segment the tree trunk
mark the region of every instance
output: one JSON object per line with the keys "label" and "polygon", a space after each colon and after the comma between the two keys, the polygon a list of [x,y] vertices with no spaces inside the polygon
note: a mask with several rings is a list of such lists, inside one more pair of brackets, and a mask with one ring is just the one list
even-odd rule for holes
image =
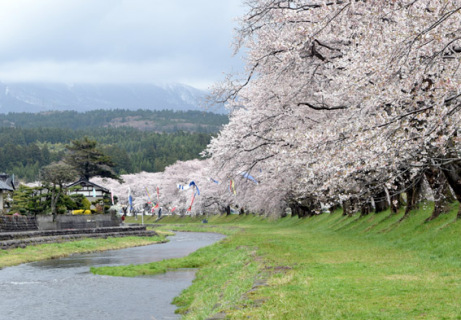
{"label": "tree trunk", "polygon": [[351,216],[355,215],[353,214],[359,211],[359,203],[358,199],[352,198],[354,199],[349,199],[343,202],[343,216],[353,217]]}
{"label": "tree trunk", "polygon": [[368,201],[363,201],[361,204],[360,213],[361,211],[361,217],[368,215],[371,211],[371,203]]}
{"label": "tree trunk", "polygon": [[50,203],[53,218],[53,222],[56,221],[57,213],[57,203],[60,196],[60,191],[59,191],[55,188],[53,188],[52,190],[51,201],[51,205]]}
{"label": "tree trunk", "polygon": [[309,207],[298,203],[298,204],[295,205],[297,209],[297,213],[299,218],[303,218],[308,217],[312,215],[312,212]]}
{"label": "tree trunk", "polygon": [[459,164],[453,163],[448,165],[444,166],[443,171],[447,180],[447,181],[454,193],[457,201],[459,202],[459,207],[457,215],[457,219],[461,219],[461,168]]}
{"label": "tree trunk", "polygon": [[286,208],[284,208],[283,210],[282,208],[281,217],[282,218],[288,217],[287,216]]}
{"label": "tree trunk", "polygon": [[305,208],[306,207],[300,206],[302,205],[297,204],[298,212],[298,218],[305,218],[307,214]]}
{"label": "tree trunk", "polygon": [[305,216],[307,217],[311,217],[315,215],[315,207],[313,206],[305,206],[304,209],[305,207],[305,212],[306,212]]}
{"label": "tree trunk", "polygon": [[329,208],[329,211],[332,213],[335,211],[340,209],[342,207],[338,204],[335,204]]}
{"label": "tree trunk", "polygon": [[342,204],[343,208],[343,216],[351,216],[352,214],[353,209],[352,208],[352,203],[350,199],[348,199],[342,202],[344,203]]}
{"label": "tree trunk", "polygon": [[303,218],[309,216],[310,216],[310,212],[309,208],[305,206],[298,203],[295,203],[290,205],[291,210],[292,214],[292,217],[297,216],[299,217],[297,218]]}
{"label": "tree trunk", "polygon": [[290,204],[289,206],[291,210],[291,217],[294,217],[298,215],[298,211],[296,205],[294,204]]}
{"label": "tree trunk", "polygon": [[402,220],[409,216],[410,211],[414,210],[416,207],[417,202],[421,192],[422,184],[422,178],[418,177],[413,183],[406,191],[407,201],[404,216],[400,219]]}
{"label": "tree trunk", "polygon": [[375,205],[375,213],[378,213],[387,210],[389,207],[387,200],[386,192],[383,190],[373,198]]}
{"label": "tree trunk", "polygon": [[397,213],[401,206],[401,203],[400,194],[395,194],[390,197],[391,203],[390,207],[391,211],[391,214],[397,214]]}
{"label": "tree trunk", "polygon": [[449,202],[447,195],[450,191],[449,191],[447,179],[444,174],[443,171],[435,167],[433,167],[425,171],[425,175],[434,195],[434,209],[432,214],[426,221],[430,221],[436,218],[447,210],[447,206]]}
{"label": "tree trunk", "polygon": [[350,215],[350,217],[354,216],[352,215],[359,212],[361,207],[360,202],[361,201],[357,198],[353,198],[355,199],[352,199],[352,211]]}

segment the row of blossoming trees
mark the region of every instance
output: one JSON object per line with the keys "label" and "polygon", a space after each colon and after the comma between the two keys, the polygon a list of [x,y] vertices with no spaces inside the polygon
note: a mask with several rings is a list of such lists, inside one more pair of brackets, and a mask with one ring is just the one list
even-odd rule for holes
{"label": "row of blossoming trees", "polygon": [[[459,131],[461,99],[461,4],[458,0],[351,0],[247,0],[248,12],[241,20],[236,36],[236,50],[245,50],[247,70],[243,75],[231,75],[214,89],[214,101],[226,102],[231,111],[230,122],[210,144],[204,153],[211,159],[199,162],[187,178],[182,174],[182,181],[202,179],[201,185],[207,186],[199,206],[221,208],[231,203],[254,213],[283,213],[285,207],[291,207],[293,213],[303,216],[319,212],[321,205],[342,205],[346,214],[359,211],[366,215],[373,207],[378,211],[389,205],[394,212],[399,207],[402,193],[406,193],[407,213],[418,201],[423,185],[432,191],[436,205],[431,219],[442,213],[451,194],[461,201],[461,168]],[[248,173],[259,182],[248,179]],[[175,188],[174,178],[168,182]],[[209,182],[210,177],[221,183]],[[172,190],[174,196],[178,196],[178,190]]]}
{"label": "row of blossoming trees", "polygon": [[399,193],[406,192],[409,210],[415,203],[423,183],[427,182],[434,195],[435,203],[434,218],[441,212],[451,191],[461,201],[460,137],[459,133],[461,98],[461,2],[454,0],[343,1],[339,0],[249,0],[249,12],[242,18],[236,39],[236,48],[247,51],[247,73],[230,77],[214,91],[217,100],[226,101],[232,110],[230,122],[206,150],[213,163],[213,170],[223,179],[239,176],[242,171],[258,175],[259,184],[251,187],[239,204],[252,210],[269,212],[288,204],[301,215],[314,213],[321,204],[342,204],[346,212],[357,210],[367,213],[372,202],[379,210],[386,201],[395,210],[399,204]]}

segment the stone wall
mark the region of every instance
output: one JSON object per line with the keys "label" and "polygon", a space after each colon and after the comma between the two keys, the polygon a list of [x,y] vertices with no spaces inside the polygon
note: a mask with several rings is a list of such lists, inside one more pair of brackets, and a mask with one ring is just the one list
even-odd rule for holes
{"label": "stone wall", "polygon": [[6,232],[23,231],[38,230],[38,226],[36,218],[32,216],[20,216],[8,215],[0,216],[0,232]]}
{"label": "stone wall", "polygon": [[120,226],[118,227],[109,227],[86,229],[53,230],[42,230],[0,233],[0,249],[10,249],[18,247],[22,247],[23,248],[29,245],[34,245],[48,243],[52,243],[70,241],[86,238],[96,238],[119,237],[132,236],[151,237],[158,234],[152,230],[146,230],[146,226]]}
{"label": "stone wall", "polygon": [[121,221],[117,216],[108,214],[102,215],[80,215],[76,216],[66,215],[58,215],[53,223],[53,216],[37,215],[36,217],[30,216],[0,215],[0,232],[28,231],[33,230],[53,230],[76,229],[83,229],[119,226]]}
{"label": "stone wall", "polygon": [[95,228],[112,227],[119,226],[121,221],[117,216],[109,214],[102,214],[98,215],[58,215],[55,222],[51,221],[53,220],[52,216],[37,216],[38,226],[38,230],[54,230],[77,229],[86,229]]}

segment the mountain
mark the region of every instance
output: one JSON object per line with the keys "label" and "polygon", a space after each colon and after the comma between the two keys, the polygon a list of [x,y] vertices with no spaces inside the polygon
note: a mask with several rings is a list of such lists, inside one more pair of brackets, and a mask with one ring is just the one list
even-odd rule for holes
{"label": "mountain", "polygon": [[[54,83],[0,83],[0,113],[17,112],[30,112],[34,113],[51,110],[72,110],[83,112],[98,109],[122,109],[135,110],[139,109],[187,111],[188,110],[200,110],[200,101],[206,96],[207,92],[183,84],[172,84],[163,86],[147,84],[76,84],[70,85]],[[224,112],[224,108],[218,108],[209,111],[220,113]]]}

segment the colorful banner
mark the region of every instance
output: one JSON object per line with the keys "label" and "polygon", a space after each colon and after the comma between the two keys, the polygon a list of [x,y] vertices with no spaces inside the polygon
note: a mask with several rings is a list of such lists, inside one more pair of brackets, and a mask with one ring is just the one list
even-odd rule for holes
{"label": "colorful banner", "polygon": [[196,191],[195,193],[198,195],[200,195],[200,192],[197,185],[196,185],[194,181],[191,181],[189,185],[189,187],[195,187]]}
{"label": "colorful banner", "polygon": [[183,186],[185,185],[177,184],[178,189],[181,190],[187,190],[191,187],[189,185]]}
{"label": "colorful banner", "polygon": [[156,189],[157,193],[157,203],[155,207],[156,208],[160,207],[159,206],[159,188],[158,185]]}
{"label": "colorful banner", "polygon": [[258,184],[258,181],[253,177],[246,172],[242,172],[241,175],[245,178],[254,182],[257,184]]}
{"label": "colorful banner", "polygon": [[188,207],[187,211],[191,211],[191,208],[194,202],[195,198],[195,192],[192,197],[192,198],[189,208]]}
{"label": "colorful banner", "polygon": [[149,201],[149,202],[147,203],[152,204],[152,200],[147,188],[148,187],[145,187]]}
{"label": "colorful banner", "polygon": [[191,188],[192,187],[194,187],[196,191],[194,192],[198,195],[200,195],[200,192],[198,186],[194,183],[196,182],[192,181],[188,184],[190,185],[185,185],[177,184],[178,189],[181,190],[187,190]]}
{"label": "colorful banner", "polygon": [[219,184],[219,181],[216,180],[210,177],[211,178],[209,178],[211,182],[213,182],[217,184]]}
{"label": "colorful banner", "polygon": [[131,193],[131,189],[129,187],[129,194],[128,198],[130,209],[130,213],[133,209],[133,201]]}
{"label": "colorful banner", "polygon": [[229,190],[235,195],[236,195],[235,185],[234,180],[231,179],[230,182]]}

